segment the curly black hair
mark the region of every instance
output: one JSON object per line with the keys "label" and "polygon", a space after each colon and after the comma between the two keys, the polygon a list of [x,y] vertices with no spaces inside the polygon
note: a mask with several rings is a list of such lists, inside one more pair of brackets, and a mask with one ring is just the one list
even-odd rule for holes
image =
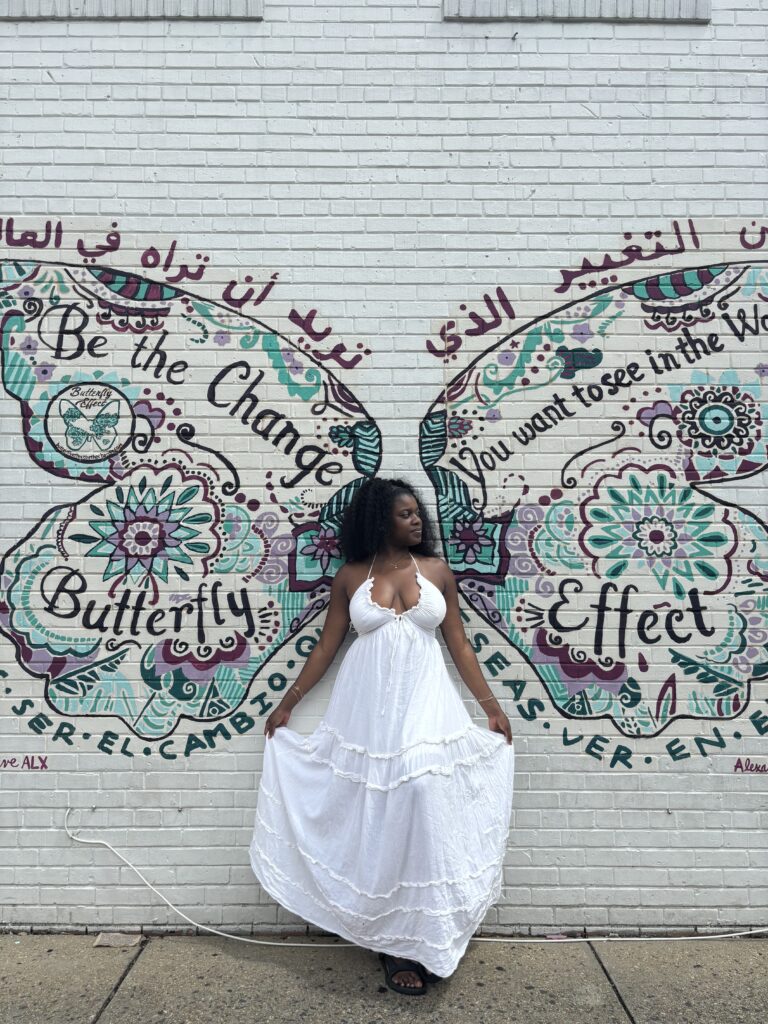
{"label": "curly black hair", "polygon": [[418,505],[422,529],[419,543],[411,547],[412,552],[428,557],[438,557],[435,528],[420,497],[410,483],[400,478],[390,479],[376,477],[364,480],[344,512],[339,540],[340,547],[348,563],[365,560],[380,550],[386,541],[390,528],[394,499],[404,493],[413,497]]}

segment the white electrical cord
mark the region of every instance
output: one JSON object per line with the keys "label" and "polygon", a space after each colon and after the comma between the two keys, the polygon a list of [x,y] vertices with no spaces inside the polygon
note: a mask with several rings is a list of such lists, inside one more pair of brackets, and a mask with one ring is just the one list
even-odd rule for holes
{"label": "white electrical cord", "polygon": [[[341,948],[355,945],[354,943],[344,942],[327,943],[305,942],[300,943],[252,939],[243,936],[231,934],[196,922],[176,907],[145,878],[141,871],[104,840],[96,839],[81,839],[69,830],[67,819],[72,809],[70,806],[65,814],[64,827],[71,839],[82,844],[101,845],[108,848],[140,877],[144,883],[164,901],[174,911],[197,928],[228,938],[253,944],[308,948]],[[646,936],[634,937],[604,936],[569,938],[557,935],[535,938],[474,937],[469,942],[538,943],[544,943],[553,941],[564,942],[639,941],[699,941],[709,939],[724,939],[758,934],[768,931],[768,926],[751,930],[721,934],[693,936]]]}

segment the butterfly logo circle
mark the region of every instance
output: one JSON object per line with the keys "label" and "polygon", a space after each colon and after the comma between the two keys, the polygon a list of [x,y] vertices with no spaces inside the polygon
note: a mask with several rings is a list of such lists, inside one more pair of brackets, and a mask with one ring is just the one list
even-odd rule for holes
{"label": "butterfly logo circle", "polygon": [[114,386],[93,381],[93,383],[79,383],[59,392],[49,405],[45,416],[45,427],[46,433],[53,446],[62,454],[78,462],[95,462],[103,460],[121,450],[129,441],[133,433],[134,417],[130,401]]}

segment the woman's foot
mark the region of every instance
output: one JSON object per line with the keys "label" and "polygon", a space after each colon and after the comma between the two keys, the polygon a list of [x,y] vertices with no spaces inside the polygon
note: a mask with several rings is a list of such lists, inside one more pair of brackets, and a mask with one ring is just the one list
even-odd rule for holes
{"label": "woman's foot", "polygon": [[[420,974],[409,968],[400,970],[393,970],[391,977],[395,983],[418,989],[423,987],[424,983]],[[404,958],[390,957],[394,965],[408,963],[410,962]]]}
{"label": "woman's foot", "polygon": [[420,973],[420,966],[417,962],[405,958],[401,958],[380,952],[379,957],[384,967],[387,986],[395,991],[409,995],[426,995],[426,985]]}

